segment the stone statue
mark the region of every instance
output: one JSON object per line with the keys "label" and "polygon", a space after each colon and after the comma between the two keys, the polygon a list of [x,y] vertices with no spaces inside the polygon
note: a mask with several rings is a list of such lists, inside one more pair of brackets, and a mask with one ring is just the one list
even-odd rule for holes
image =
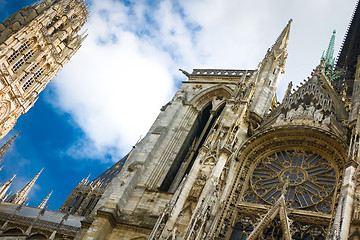
{"label": "stone statue", "polygon": [[323,110],[319,109],[315,111],[314,114],[314,121],[315,123],[319,123],[321,121],[323,117],[323,113],[321,111]]}
{"label": "stone statue", "polygon": [[292,121],[294,117],[296,114],[295,115],[295,111],[296,110],[292,109],[291,110],[287,112],[286,118],[288,121]]}
{"label": "stone statue", "polygon": [[207,178],[205,174],[199,174],[189,194],[189,198],[196,201],[199,197],[204,186]]}
{"label": "stone statue", "polygon": [[282,112],[277,118],[274,124],[274,126],[278,126],[284,124],[285,122],[285,116]]}
{"label": "stone statue", "polygon": [[305,111],[305,114],[310,117],[314,117],[313,116],[315,109],[315,108],[312,102],[311,102],[310,106],[307,107]]}
{"label": "stone statue", "polygon": [[323,121],[324,126],[325,125],[329,125],[330,123],[330,116],[327,116]]}
{"label": "stone statue", "polygon": [[302,105],[300,105],[295,112],[296,117],[297,116],[301,116],[304,112],[304,109]]}

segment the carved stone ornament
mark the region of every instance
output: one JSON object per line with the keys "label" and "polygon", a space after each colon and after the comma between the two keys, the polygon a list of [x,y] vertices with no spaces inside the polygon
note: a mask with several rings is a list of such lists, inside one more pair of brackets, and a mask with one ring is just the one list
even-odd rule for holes
{"label": "carved stone ornament", "polygon": [[325,113],[323,109],[316,109],[312,103],[307,106],[304,104],[299,105],[296,109],[291,109],[285,113],[281,112],[277,117],[272,126],[295,125],[306,125],[324,128],[325,130],[329,130],[331,121],[329,113]]}
{"label": "carved stone ornament", "polygon": [[10,111],[10,102],[6,101],[4,101],[0,103],[0,123],[3,120]]}
{"label": "carved stone ornament", "polygon": [[189,199],[192,200],[197,201],[200,196],[200,195],[205,184],[206,183],[207,177],[205,174],[199,174],[193,186],[190,191],[189,195]]}

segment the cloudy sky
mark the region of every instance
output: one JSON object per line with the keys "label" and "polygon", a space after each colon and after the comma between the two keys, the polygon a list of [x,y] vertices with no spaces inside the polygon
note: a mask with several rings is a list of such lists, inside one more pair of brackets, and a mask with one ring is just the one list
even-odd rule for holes
{"label": "cloudy sky", "polygon": [[[145,134],[159,112],[160,108],[170,100],[177,88],[187,78],[177,70],[181,68],[189,72],[194,68],[236,69],[255,69],[289,20],[294,18],[288,48],[288,61],[278,91],[278,97],[280,102],[289,81],[293,81],[295,86],[309,75],[319,62],[321,55],[328,45],[333,29],[337,30],[335,51],[337,55],[357,1],[315,0],[251,0],[112,0],[89,0],[88,4],[91,12],[90,17],[83,30],[88,29],[88,36],[80,50],[48,86],[32,109],[25,115],[20,118],[12,132],[0,142],[3,143],[18,131],[22,131],[15,143],[4,158],[4,167],[0,174],[0,181],[5,182],[14,173],[19,175],[14,182],[13,191],[20,188],[38,172],[41,168],[45,168],[30,196],[29,200],[30,206],[37,206],[50,191],[54,189],[49,208],[55,210],[59,208],[67,196],[82,178],[91,173],[91,180],[121,158]],[[0,16],[2,21],[21,7],[31,4],[35,0],[0,0]]]}

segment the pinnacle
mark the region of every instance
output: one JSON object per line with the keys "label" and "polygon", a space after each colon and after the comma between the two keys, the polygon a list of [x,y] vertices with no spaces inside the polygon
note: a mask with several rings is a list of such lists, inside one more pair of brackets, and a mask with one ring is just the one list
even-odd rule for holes
{"label": "pinnacle", "polygon": [[325,61],[325,68],[328,68],[332,70],[334,63],[334,58],[333,56],[334,52],[335,38],[336,30],[334,30],[330,40],[328,48],[326,52],[325,56],[321,57],[323,58],[321,59]]}
{"label": "pinnacle", "polygon": [[47,196],[40,204],[38,207],[38,208],[43,209],[44,209],[49,199],[53,192],[52,190]]}
{"label": "pinnacle", "polygon": [[289,37],[291,24],[293,21],[294,20],[290,19],[280,35],[273,46],[271,50],[276,52],[279,53],[283,51],[284,50],[286,50],[287,44]]}
{"label": "pinnacle", "polygon": [[0,159],[2,159],[6,152],[13,143],[17,137],[19,135],[20,131],[15,135],[7,142],[0,148]]}
{"label": "pinnacle", "polygon": [[9,200],[9,202],[15,203],[18,204],[24,204],[27,199],[27,196],[41,173],[42,172],[44,168],[42,169],[41,169],[39,173],[23,187],[24,188],[13,195],[11,197]]}

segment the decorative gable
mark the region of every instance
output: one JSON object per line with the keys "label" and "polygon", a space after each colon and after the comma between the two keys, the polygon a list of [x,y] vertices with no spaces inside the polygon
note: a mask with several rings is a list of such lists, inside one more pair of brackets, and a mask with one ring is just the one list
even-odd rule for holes
{"label": "decorative gable", "polygon": [[319,66],[313,73],[311,77],[300,87],[293,93],[286,95],[281,105],[280,105],[273,111],[269,115],[257,130],[273,127],[277,127],[295,125],[303,125],[310,126],[337,133],[340,136],[346,136],[346,130],[344,123],[348,118],[348,114],[345,109],[344,104],[340,99],[321,70],[323,66]]}

